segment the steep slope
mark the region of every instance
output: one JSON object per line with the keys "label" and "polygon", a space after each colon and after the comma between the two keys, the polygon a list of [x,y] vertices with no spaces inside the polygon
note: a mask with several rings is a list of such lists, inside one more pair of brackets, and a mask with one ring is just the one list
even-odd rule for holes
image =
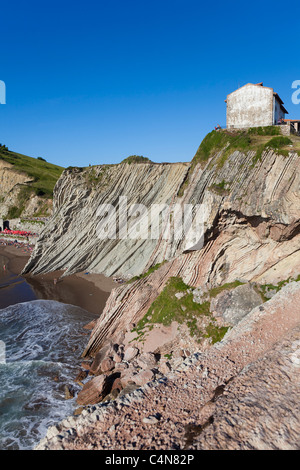
{"label": "steep slope", "polygon": [[[149,237],[144,239],[135,237],[133,232],[139,228],[140,218],[134,213],[128,217],[128,236],[121,236],[118,222],[124,211],[120,198],[125,197],[128,209],[138,207],[133,205],[143,204],[146,209],[161,204],[171,204],[190,165],[185,163],[171,164],[134,164],[123,163],[118,165],[105,165],[93,167],[86,169],[76,169],[65,170],[54,190],[54,215],[42,234],[25,271],[35,274],[60,269],[65,269],[67,274],[82,270],[104,273],[108,276],[116,275],[129,276],[140,274],[148,263],[157,243],[157,239]],[[104,204],[114,209],[117,232],[115,238],[102,238],[99,234],[99,225],[102,217],[96,213]],[[111,218],[111,226],[114,227],[115,223]]]}
{"label": "steep slope", "polygon": [[48,163],[43,158],[37,159],[16,153],[9,150],[1,144],[0,149],[0,215],[4,218],[13,219],[22,216],[35,216],[48,215],[52,214],[52,207],[53,189],[64,168]]}
{"label": "steep slope", "polygon": [[299,414],[298,391],[300,355],[300,328],[299,323],[300,283],[293,283],[284,288],[262,307],[255,308],[219,342],[206,351],[191,356],[174,372],[168,374],[159,381],[149,383],[130,394],[108,402],[89,407],[78,417],[70,417],[49,429],[46,438],[39,443],[36,450],[100,450],[104,449],[125,450],[189,450],[193,449],[222,450],[299,450]]}

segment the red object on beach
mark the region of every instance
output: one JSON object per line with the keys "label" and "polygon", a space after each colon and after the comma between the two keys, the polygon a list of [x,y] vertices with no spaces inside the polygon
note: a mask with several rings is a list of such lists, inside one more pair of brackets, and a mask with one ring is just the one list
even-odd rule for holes
{"label": "red object on beach", "polygon": [[31,235],[31,232],[28,232],[20,230],[8,230],[6,229],[2,232],[5,234],[12,235],[16,235],[27,236]]}

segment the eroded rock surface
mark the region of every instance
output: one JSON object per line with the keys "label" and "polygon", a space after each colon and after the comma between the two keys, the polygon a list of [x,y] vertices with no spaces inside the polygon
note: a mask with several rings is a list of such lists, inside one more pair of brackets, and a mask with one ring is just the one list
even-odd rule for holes
{"label": "eroded rock surface", "polygon": [[79,418],[69,418],[48,431],[47,436],[36,449],[183,449],[299,449],[299,404],[297,400],[300,360],[300,283],[291,283],[261,307],[257,307],[226,335],[222,342],[218,343],[205,352],[192,355],[175,371],[162,378],[111,402],[86,409]]}

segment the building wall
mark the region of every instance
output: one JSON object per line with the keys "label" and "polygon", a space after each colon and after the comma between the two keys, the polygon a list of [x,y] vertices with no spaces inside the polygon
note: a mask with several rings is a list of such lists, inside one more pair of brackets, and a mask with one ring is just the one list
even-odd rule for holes
{"label": "building wall", "polygon": [[274,101],[275,105],[274,110],[274,124],[278,123],[279,120],[285,118],[285,113],[284,113],[280,104],[276,98],[274,96]]}
{"label": "building wall", "polygon": [[243,128],[273,125],[273,89],[255,85],[248,84],[231,93],[227,98],[227,128]]}
{"label": "building wall", "polygon": [[288,124],[280,126],[279,125],[281,133],[281,134],[285,136],[290,136],[291,134],[291,126],[288,122]]}

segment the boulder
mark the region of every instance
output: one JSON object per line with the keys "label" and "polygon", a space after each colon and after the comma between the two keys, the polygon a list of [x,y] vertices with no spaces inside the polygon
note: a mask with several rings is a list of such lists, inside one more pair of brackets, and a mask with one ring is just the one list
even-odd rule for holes
{"label": "boulder", "polygon": [[101,370],[103,373],[108,372],[114,369],[115,365],[115,363],[111,357],[106,357],[102,360],[101,365]]}
{"label": "boulder", "polygon": [[124,389],[120,391],[119,397],[121,397],[136,390],[139,387],[133,382],[129,382]]}
{"label": "boulder", "polygon": [[262,304],[263,302],[260,295],[250,283],[241,285],[233,289],[223,291],[214,298],[211,302],[210,309],[213,314],[217,316],[222,316],[225,323],[234,326],[238,323],[254,308]]}
{"label": "boulder", "polygon": [[100,373],[101,373],[101,363],[105,357],[106,357],[109,352],[110,348],[110,345],[106,345],[97,352],[94,358],[94,360],[90,368],[90,374],[92,374],[96,375]]}
{"label": "boulder", "polygon": [[92,320],[92,321],[85,325],[83,328],[87,330],[91,330],[95,327],[96,323],[96,320]]}
{"label": "boulder", "polygon": [[147,383],[154,379],[154,373],[149,369],[147,370],[143,370],[137,374],[136,375],[135,374],[133,379],[136,384],[140,386],[144,386]]}
{"label": "boulder", "polygon": [[114,381],[112,385],[111,392],[116,389],[117,390],[121,391],[123,387],[122,386],[121,378],[119,377],[117,377]]}
{"label": "boulder", "polygon": [[130,369],[125,372],[125,373],[121,375],[121,379],[120,380],[122,388],[124,388],[130,383],[136,383],[135,380],[135,378],[137,374],[135,370]]}
{"label": "boulder", "polygon": [[64,389],[65,395],[65,399],[68,400],[73,398],[74,396],[74,391],[70,386],[66,385],[65,385]]}
{"label": "boulder", "polygon": [[81,382],[87,377],[88,373],[88,371],[86,370],[80,370],[77,375],[75,379],[75,382]]}
{"label": "boulder", "polygon": [[128,364],[124,362],[120,362],[122,363],[116,363],[115,366],[115,371],[117,371],[121,373],[122,373],[128,369]]}
{"label": "boulder", "polygon": [[92,379],[84,385],[82,389],[79,393],[76,400],[78,405],[89,405],[96,404],[103,400],[104,397],[109,394],[111,386],[111,381],[108,376],[104,374],[97,376]]}
{"label": "boulder", "polygon": [[128,347],[125,352],[124,357],[124,361],[128,361],[128,362],[134,359],[139,353],[139,349],[135,347]]}
{"label": "boulder", "polygon": [[179,300],[185,296],[187,294],[184,292],[177,292],[179,293],[175,293],[175,297]]}
{"label": "boulder", "polygon": [[154,354],[150,352],[144,352],[146,353],[142,353],[136,360],[137,364],[143,369],[150,369],[156,367],[157,363],[157,361]]}
{"label": "boulder", "polygon": [[123,355],[123,354],[115,352],[113,355],[113,360],[114,362],[119,364],[120,363],[122,362],[124,356]]}
{"label": "boulder", "polygon": [[159,371],[164,375],[168,374],[171,370],[171,367],[168,361],[162,360],[164,361],[160,361],[159,367]]}

